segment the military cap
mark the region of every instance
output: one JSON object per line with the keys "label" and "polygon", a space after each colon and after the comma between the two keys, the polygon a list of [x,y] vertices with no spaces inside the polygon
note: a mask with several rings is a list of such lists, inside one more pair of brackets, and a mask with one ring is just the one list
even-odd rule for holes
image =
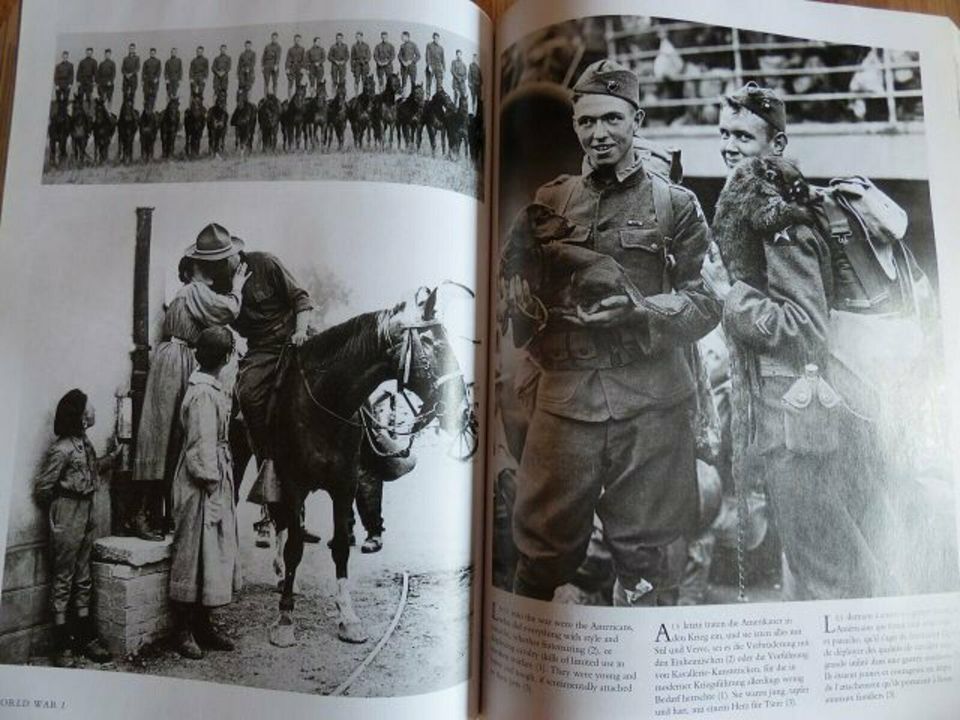
{"label": "military cap", "polygon": [[600,94],[618,97],[627,101],[639,109],[639,81],[636,75],[629,69],[615,62],[608,60],[602,60],[592,64],[585,69],[573,88],[574,94]]}
{"label": "military cap", "polygon": [[731,95],[727,96],[728,101],[746,109],[766,121],[770,125],[783,133],[786,129],[786,115],[784,102],[774,90],[762,87],[753,81],[749,81],[741,88]]}

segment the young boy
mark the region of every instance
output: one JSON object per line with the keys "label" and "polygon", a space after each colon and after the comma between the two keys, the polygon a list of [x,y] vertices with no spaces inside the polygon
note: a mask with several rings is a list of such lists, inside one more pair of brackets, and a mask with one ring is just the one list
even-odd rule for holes
{"label": "young boy", "polygon": [[[91,583],[91,555],[95,531],[94,494],[99,485],[99,472],[112,464],[115,454],[99,460],[85,430],[95,423],[95,411],[84,393],[78,389],[72,389],[63,396],[57,405],[54,422],[54,432],[57,438],[50,446],[34,484],[34,497],[42,507],[48,506],[53,573],[51,596],[54,616],[54,653],[51,659],[56,667],[74,667],[74,659],[71,641],[75,638],[78,651],[95,662],[102,663],[111,660],[110,652],[97,639],[94,618],[90,615]],[[67,613],[72,595],[75,623],[68,623]]]}
{"label": "young boy", "polygon": [[197,369],[191,375],[180,413],[184,442],[172,486],[174,521],[175,525],[169,595],[177,610],[176,648],[182,656],[192,659],[203,658],[203,649],[232,650],[235,644],[214,627],[210,619],[210,609],[231,602],[233,590],[238,590],[241,583],[238,550],[238,538],[232,480],[232,462],[228,440],[230,398],[223,390],[219,377],[234,351],[233,335],[225,327],[215,326],[202,330],[196,342]]}

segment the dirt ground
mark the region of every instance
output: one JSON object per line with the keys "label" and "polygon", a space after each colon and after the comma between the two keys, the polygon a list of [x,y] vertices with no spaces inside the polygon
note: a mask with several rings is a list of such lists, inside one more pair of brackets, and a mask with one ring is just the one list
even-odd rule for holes
{"label": "dirt ground", "polygon": [[[44,163],[43,180],[44,184],[92,184],[171,183],[237,180],[271,181],[276,180],[361,180],[423,185],[447,189],[483,200],[483,175],[465,155],[452,159],[444,157],[439,147],[433,157],[426,135],[419,153],[409,153],[396,147],[380,150],[356,150],[348,136],[342,151],[336,150],[336,140],[330,151],[295,151],[275,154],[256,151],[242,158],[235,149],[232,131],[227,138],[225,152],[222,156],[209,156],[204,138],[199,159],[189,160],[183,158],[183,136],[178,136],[173,160],[139,161],[139,141],[135,140],[134,162],[128,165],[117,163],[117,142],[114,138],[107,164],[74,167],[72,161],[65,161],[62,167],[50,167],[48,157]],[[160,157],[160,144],[157,140],[156,157]],[[92,144],[88,146],[88,155],[93,153]]]}
{"label": "dirt ground", "polygon": [[[357,547],[351,553],[349,566],[354,606],[370,639],[358,646],[338,640],[334,566],[326,543],[332,535],[331,503],[324,492],[311,494],[306,505],[307,526],[322,536],[320,544],[307,544],[299,572],[294,618],[297,646],[282,649],[269,644],[268,627],[277,617],[279,600],[272,563],[275,550],[255,548],[252,523],[259,518],[259,507],[243,501],[238,508],[244,588],[232,604],[216,611],[215,618],[238,646],[234,652],[212,652],[196,662],[179,657],[166,640],[145,648],[137,655],[102,666],[83,661],[84,668],[140,673],[296,692],[328,694],[338,687],[369,654],[387,630],[400,602],[403,572],[409,575],[408,597],[399,622],[383,649],[344,694],[352,696],[401,696],[435,691],[465,681],[469,673],[469,633],[476,576],[471,564],[470,529],[471,489],[464,465],[440,452],[445,447],[439,439],[424,437],[416,471],[384,488],[383,512],[386,528],[382,552],[362,555]],[[244,497],[253,479],[249,468],[241,492]],[[359,544],[366,537],[358,522],[356,531]]]}

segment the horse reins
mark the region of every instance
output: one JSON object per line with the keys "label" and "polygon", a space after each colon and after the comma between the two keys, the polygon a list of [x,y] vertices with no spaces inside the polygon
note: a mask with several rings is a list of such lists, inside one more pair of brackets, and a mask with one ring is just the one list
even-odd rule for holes
{"label": "horse reins", "polygon": [[[439,415],[440,400],[434,400],[440,388],[450,381],[463,377],[462,372],[458,370],[440,376],[433,380],[431,396],[425,399],[423,404],[427,409],[421,412],[416,410],[405,389],[411,369],[415,344],[413,340],[413,331],[441,325],[439,321],[424,321],[403,326],[403,338],[400,342],[402,349],[396,380],[398,384],[400,394],[414,415],[414,420],[409,430],[398,430],[380,423],[366,407],[362,406],[357,411],[358,420],[344,416],[320,402],[313,393],[298,352],[294,353],[296,365],[306,392],[310,400],[316,407],[340,422],[355,428],[361,429],[372,452],[381,457],[387,458],[404,457],[408,455],[415,436]],[[393,435],[407,436],[409,440],[406,448],[392,452],[382,452],[377,446],[375,439],[375,431],[385,431]],[[421,352],[421,358],[429,368],[429,363]]]}

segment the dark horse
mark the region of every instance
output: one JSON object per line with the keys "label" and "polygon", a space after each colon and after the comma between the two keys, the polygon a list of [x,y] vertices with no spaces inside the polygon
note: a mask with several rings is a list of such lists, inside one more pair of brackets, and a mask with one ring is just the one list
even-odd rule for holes
{"label": "dark horse", "polygon": [[347,114],[350,124],[354,145],[358,149],[362,149],[364,142],[368,140],[367,135],[372,132],[372,122],[376,102],[375,83],[373,75],[366,75],[363,80],[363,88],[361,93],[350,100],[347,105]]}
{"label": "dark horse", "polygon": [[315,98],[309,98],[306,103],[304,112],[305,140],[309,140],[310,150],[316,150],[321,144],[321,138],[325,133],[327,117],[327,102],[326,80],[318,82]]}
{"label": "dark horse", "polygon": [[424,106],[425,108],[424,89],[422,84],[416,84],[408,97],[399,104],[397,114],[398,133],[402,136],[407,151],[412,151],[414,147],[418,150],[422,141]]}
{"label": "dark horse", "polygon": [[133,105],[133,99],[132,95],[125,96],[120,111],[118,125],[119,154],[121,162],[128,163],[133,162],[133,149],[134,141],[139,125],[139,119]]}
{"label": "dark horse", "polygon": [[257,107],[248,100],[248,93],[246,89],[240,89],[237,93],[237,102],[230,123],[235,129],[235,149],[239,151],[241,156],[245,153],[252,153],[257,121]]}
{"label": "dark horse", "polygon": [[173,97],[169,99],[167,105],[162,114],[160,126],[160,131],[162,154],[163,158],[168,159],[172,158],[174,153],[176,138],[181,125],[181,114],[179,108],[179,98]]}
{"label": "dark horse", "polygon": [[185,150],[185,157],[199,158],[201,141],[206,124],[206,118],[207,112],[204,106],[202,96],[193,93],[188,109],[184,112],[183,123],[186,137]]}
{"label": "dark horse", "polygon": [[338,143],[338,150],[342,150],[344,141],[345,130],[347,119],[346,87],[344,81],[337,84],[334,97],[328,104],[327,119],[324,147],[330,148],[335,133]]}
{"label": "dark horse", "polygon": [[73,110],[70,122],[70,135],[74,161],[81,166],[87,158],[86,149],[91,132],[93,122],[92,113],[89,107],[89,102],[78,92],[73,99]]}
{"label": "dark horse", "polygon": [[117,126],[117,119],[115,115],[107,110],[104,102],[100,97],[95,102],[95,109],[93,129],[94,139],[95,160],[99,165],[108,160],[109,148]]}
{"label": "dark horse", "polygon": [[229,116],[226,108],[227,102],[225,92],[219,92],[214,105],[210,109],[207,115],[208,149],[210,155],[221,155],[225,149],[225,140],[229,122]]}
{"label": "dark horse", "polygon": [[275,152],[277,148],[277,136],[281,113],[281,103],[274,94],[270,94],[259,101],[257,112],[261,136],[261,146],[264,151],[270,150]]}
{"label": "dark horse", "polygon": [[423,400],[410,436],[437,419],[444,430],[453,433],[473,432],[475,422],[460,367],[448,340],[437,309],[438,289],[422,288],[414,299],[380,311],[361,314],[313,337],[298,349],[287,348],[293,355],[277,392],[276,443],[275,464],[283,501],[270,504],[270,513],[278,532],[288,531],[283,550],[284,570],[279,620],[270,630],[270,642],[283,647],[295,644],[293,620],[295,575],[302,557],[304,540],[300,519],[306,496],[319,488],[329,493],[333,504],[334,535],[330,545],[336,569],[339,618],[338,637],[346,642],[362,642],[368,639],[353,606],[347,579],[350,525],[357,486],[356,469],[362,444],[371,442],[377,423],[362,406],[379,384],[395,378],[400,389],[414,394]]}
{"label": "dark horse", "polygon": [[424,110],[423,123],[427,130],[432,155],[436,154],[438,136],[440,141],[441,153],[445,155],[447,151],[447,119],[450,114],[456,112],[456,108],[448,95],[442,87],[427,102]]}
{"label": "dark horse", "polygon": [[399,146],[399,132],[397,128],[397,111],[401,85],[398,74],[391,73],[388,77],[383,91],[376,96],[373,118],[374,139],[383,150],[389,134],[389,147],[393,147],[395,133],[397,133],[397,142]]}
{"label": "dark horse", "polygon": [[48,134],[50,145],[50,166],[60,165],[67,156],[67,145],[71,129],[70,116],[68,110],[68,97],[61,96],[51,102]]}

